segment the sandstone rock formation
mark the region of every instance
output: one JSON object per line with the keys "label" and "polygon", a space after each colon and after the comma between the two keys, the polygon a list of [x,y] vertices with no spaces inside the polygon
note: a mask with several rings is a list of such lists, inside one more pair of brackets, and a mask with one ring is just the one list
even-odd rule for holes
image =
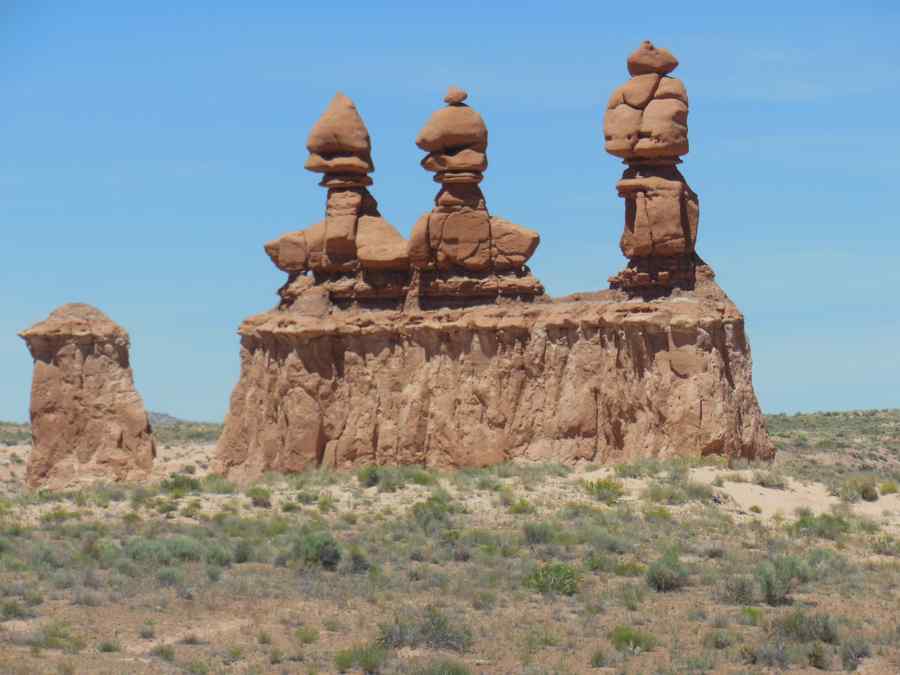
{"label": "sandstone rock formation", "polygon": [[[551,301],[526,266],[540,239],[536,233],[489,214],[479,184],[487,165],[487,130],[481,116],[466,104],[467,93],[453,87],[419,134],[416,144],[428,153],[422,163],[441,185],[434,209],[415,223],[405,257],[397,254],[395,231],[384,222],[384,236],[372,234],[371,248],[387,243],[391,267],[378,267],[373,256],[364,258],[364,215],[350,207],[346,225],[331,225],[344,213],[330,208],[350,200],[347,190],[367,200],[364,185],[346,185],[366,178],[371,166],[368,137],[351,104],[341,98],[311,136],[311,168],[326,171],[330,209],[324,224],[284,237],[266,248],[278,266],[292,274],[278,308],[247,319],[241,326],[241,373],[218,445],[214,470],[239,480],[254,480],[268,471],[298,471],[321,466],[347,468],[365,464],[419,464],[438,467],[480,466],[513,459],[612,462],[651,456],[719,454],[766,459],[773,453],[751,382],[751,359],[741,314],[714,281],[713,271],[696,257],[697,198],[675,168],[681,154],[687,152],[687,99],[682,83],[668,76],[678,63],[671,54],[646,44],[628,60],[633,79],[614,93],[606,119],[607,149],[629,163],[618,190],[626,199],[627,220],[621,248],[630,259],[629,268],[613,278],[610,290]],[[373,271],[391,275],[381,287],[370,281]],[[335,187],[329,172],[343,171]]]}
{"label": "sandstone rock formation", "polygon": [[325,174],[319,185],[328,189],[324,220],[304,230],[287,234],[264,246],[275,265],[289,274],[289,279],[280,292],[283,305],[321,306],[322,299],[345,300],[399,297],[403,295],[409,271],[406,240],[380,214],[375,200],[366,188],[373,183],[369,173],[374,171],[369,134],[353,102],[339,92],[311,131],[307,143],[309,154],[305,169]]}
{"label": "sandstone rock formation", "polygon": [[750,353],[740,312],[716,285],[708,268],[700,267],[696,291],[645,302],[626,299],[618,290],[533,304],[518,302],[456,309],[422,310],[340,311],[322,319],[276,310],[247,319],[241,327],[241,376],[217,450],[216,470],[238,480],[253,480],[270,470],[297,471],[320,466],[347,468],[367,464],[419,464],[437,467],[481,466],[517,458],[533,460],[615,462],[650,456],[721,454],[762,459],[773,455],[752,386]]}
{"label": "sandstone rock formation", "polygon": [[466,104],[467,92],[451,86],[444,100],[447,106],[435,112],[420,131],[416,140],[417,146],[428,153],[421,163],[424,169],[435,173],[434,180],[441,184],[433,210],[419,219],[413,227],[409,243],[409,261],[417,271],[418,288],[414,291],[424,297],[461,298],[503,296],[527,297],[543,294],[543,286],[530,273],[525,264],[540,243],[538,233],[489,214],[479,184],[487,167],[488,131],[480,114]]}
{"label": "sandstone rock formation", "polygon": [[148,477],[156,452],[148,417],[141,398],[135,389],[129,362],[129,335],[97,308],[82,304],[68,304],[54,310],[47,319],[20,333],[34,358],[34,368],[30,410],[33,442],[26,473],[26,482],[31,487],[62,488],[79,482],[96,480],[117,481],[139,480]]}
{"label": "sandstone rock formation", "polygon": [[649,292],[663,292],[671,287],[691,288],[695,281],[695,270],[699,261],[695,252],[699,214],[698,199],[677,168],[681,156],[688,152],[688,98],[683,82],[668,75],[679,65],[677,59],[669,52],[646,41],[628,59],[627,65],[632,78],[613,92],[603,119],[606,151],[623,159],[628,166],[616,188],[626,202],[625,228],[620,242],[622,253],[630,259],[627,268],[610,279],[611,287]]}

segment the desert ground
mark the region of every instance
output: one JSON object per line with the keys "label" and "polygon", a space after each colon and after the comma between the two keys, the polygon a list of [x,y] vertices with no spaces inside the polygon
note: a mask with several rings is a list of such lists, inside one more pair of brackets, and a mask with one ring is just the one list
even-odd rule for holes
{"label": "desert ground", "polygon": [[873,674],[900,672],[900,410],[768,416],[768,428],[779,450],[772,464],[727,463],[720,458],[649,460],[614,467],[507,464],[484,469],[443,472],[416,466],[269,476],[257,485],[238,486],[208,473],[219,427],[161,419],[156,428],[159,452],[151,485],[100,485],[62,493],[28,492],[22,483],[30,433],[23,425],[0,423],[0,673],[413,673],[425,675],[480,673],[758,673],[848,671]]}

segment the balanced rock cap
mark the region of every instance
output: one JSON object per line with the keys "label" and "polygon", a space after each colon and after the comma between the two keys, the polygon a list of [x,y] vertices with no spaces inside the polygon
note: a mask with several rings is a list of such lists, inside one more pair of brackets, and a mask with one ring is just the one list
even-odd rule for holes
{"label": "balanced rock cap", "polygon": [[341,153],[363,156],[370,154],[371,145],[368,131],[353,102],[342,93],[338,92],[332,100],[328,107],[313,127],[307,141],[307,148],[310,153],[326,156]]}
{"label": "balanced rock cap", "polygon": [[469,93],[459,88],[451,85],[448,89],[448,91],[443,100],[449,105],[461,105],[467,98]]}
{"label": "balanced rock cap", "polygon": [[34,338],[76,338],[89,336],[116,340],[127,345],[129,340],[127,332],[100,310],[90,305],[81,303],[70,303],[57,308],[44,320],[19,333],[20,337],[29,342]]}
{"label": "balanced rock cap", "polygon": [[419,148],[428,152],[440,152],[451,148],[458,149],[467,148],[480,152],[486,151],[488,135],[486,126],[480,114],[472,108],[462,103],[468,95],[465,91],[452,87],[444,99],[448,106],[435,111],[418,134],[416,144]]}
{"label": "balanced rock cap", "polygon": [[640,47],[628,57],[627,64],[629,73],[633,76],[655,73],[661,75],[665,75],[673,71],[678,65],[678,60],[668,50],[655,47],[651,41],[647,40],[642,43]]}

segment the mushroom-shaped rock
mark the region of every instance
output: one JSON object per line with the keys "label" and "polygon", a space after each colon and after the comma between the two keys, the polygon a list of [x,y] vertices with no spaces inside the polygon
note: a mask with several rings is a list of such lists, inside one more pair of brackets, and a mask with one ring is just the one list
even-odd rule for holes
{"label": "mushroom-shaped rock", "polygon": [[644,41],[639,48],[628,57],[627,64],[629,73],[633,76],[654,73],[661,75],[665,75],[673,71],[678,65],[678,60],[668,50],[656,47],[649,41]]}
{"label": "mushroom-shaped rock", "polygon": [[26,482],[31,487],[61,488],[83,482],[137,480],[148,478],[156,452],[148,417],[141,398],[135,389],[129,361],[129,337],[126,331],[96,308],[83,304],[67,304],[53,311],[47,319],[20,333],[35,360],[31,396],[31,414],[33,445],[26,471]]}
{"label": "mushroom-shaped rock", "polygon": [[487,147],[488,135],[485,124],[480,114],[467,105],[459,104],[446,107],[435,111],[419,133],[416,139],[416,145],[423,150],[430,152],[442,151],[454,148],[469,148],[483,153]]}

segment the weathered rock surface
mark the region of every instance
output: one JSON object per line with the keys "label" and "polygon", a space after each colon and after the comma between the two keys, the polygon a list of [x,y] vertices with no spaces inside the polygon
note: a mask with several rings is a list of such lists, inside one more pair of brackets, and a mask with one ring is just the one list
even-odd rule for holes
{"label": "weathered rock surface", "polygon": [[479,184],[488,165],[486,153],[488,138],[487,128],[479,113],[464,103],[468,96],[462,89],[451,87],[444,99],[448,105],[432,114],[416,139],[417,146],[429,153],[422,161],[423,168],[436,173],[434,179],[443,185],[436,197],[434,210],[419,219],[413,228],[408,246],[408,261],[418,272],[418,284],[412,292],[426,298],[459,298],[504,295],[534,296],[543,294],[543,287],[524,265],[537,248],[540,239],[537,232],[490,214]]}
{"label": "weathered rock surface", "polygon": [[[275,265],[290,275],[280,292],[283,307],[307,307],[320,301],[321,289],[325,289],[329,298],[352,301],[373,298],[400,298],[408,285],[409,263],[406,240],[378,211],[378,204],[366,187],[373,183],[367,174],[374,170],[369,133],[353,102],[339,92],[310,132],[307,145],[310,155],[305,166],[308,170],[325,174],[319,185],[328,188],[325,219],[303,230],[288,233],[265,245],[265,250]],[[309,272],[315,277],[316,286],[297,281]],[[301,298],[300,292],[310,293],[311,297]]]}
{"label": "weathered rock surface", "polygon": [[626,202],[624,231],[620,240],[620,248],[629,261],[627,268],[609,279],[611,287],[649,294],[664,292],[673,287],[691,288],[695,282],[695,269],[699,261],[695,251],[699,218],[699,200],[677,168],[681,155],[688,153],[688,96],[682,81],[667,75],[679,65],[677,59],[669,52],[646,41],[628,59],[627,65],[632,78],[613,92],[604,115],[605,148],[608,153],[624,159],[628,166],[617,186],[618,193]]}
{"label": "weathered rock surface", "polygon": [[455,309],[396,311],[332,310],[318,317],[277,310],[251,317],[241,327],[241,375],[217,450],[216,470],[238,480],[253,480],[267,471],[299,471],[317,466],[352,467],[365,464],[421,464],[438,467],[480,466],[517,458],[535,460],[613,462],[648,456],[720,454],[767,459],[773,452],[751,382],[751,358],[741,313],[717,286],[708,267],[699,268],[697,288],[650,301],[629,298],[619,290],[533,303],[515,302]]}
{"label": "weathered rock surface", "polygon": [[34,358],[34,367],[30,409],[33,442],[26,473],[26,482],[31,487],[61,488],[85,481],[131,481],[148,478],[156,452],[148,417],[141,398],[135,389],[129,361],[129,335],[97,308],[82,304],[67,304],[53,311],[47,319],[20,333]]}

